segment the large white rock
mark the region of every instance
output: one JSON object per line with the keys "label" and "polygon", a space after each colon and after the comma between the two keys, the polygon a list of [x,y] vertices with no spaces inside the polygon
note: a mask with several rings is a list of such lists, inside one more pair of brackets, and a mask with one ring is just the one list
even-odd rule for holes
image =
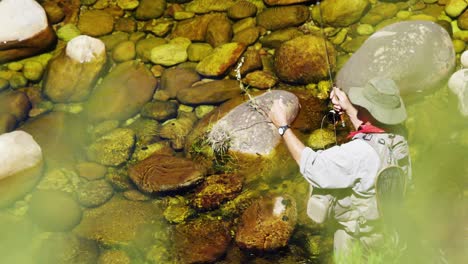
{"label": "large white rock", "polygon": [[444,28],[435,23],[427,21],[406,21],[389,25],[371,35],[357,51],[352,56],[338,73],[336,79],[338,87],[347,92],[350,87],[361,87],[370,79],[376,77],[384,77],[393,79],[399,86],[401,95],[405,99],[416,96],[421,92],[428,92],[443,87],[455,68],[455,51],[450,37]]}
{"label": "large white rock", "polygon": [[42,152],[40,147],[31,135],[23,131],[14,131],[0,135],[0,180],[12,176],[21,171],[37,166],[42,160]]}
{"label": "large white rock", "polygon": [[16,60],[23,58],[32,56],[47,50],[56,42],[56,37],[55,32],[49,24],[46,13],[43,7],[34,0],[2,0],[0,3],[0,63]]}
{"label": "large white rock", "polygon": [[2,0],[0,3],[0,26],[0,42],[3,42],[16,40],[20,41],[31,37],[43,30],[48,26],[46,13],[39,3],[33,0]]}
{"label": "large white rock", "polygon": [[87,36],[88,35],[79,35],[68,42],[66,48],[66,54],[71,58],[81,63],[90,62],[93,60],[98,59],[102,60],[103,57],[105,57],[105,44],[99,39]]}

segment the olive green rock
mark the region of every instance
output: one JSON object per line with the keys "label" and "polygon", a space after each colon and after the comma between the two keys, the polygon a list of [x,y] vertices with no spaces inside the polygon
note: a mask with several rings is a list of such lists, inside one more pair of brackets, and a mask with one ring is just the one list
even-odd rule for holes
{"label": "olive green rock", "polygon": [[0,135],[11,131],[15,128],[17,122],[16,117],[9,113],[0,113]]}
{"label": "olive green rock", "polygon": [[323,17],[323,22],[328,25],[335,27],[346,27],[359,21],[359,20],[368,10],[370,6],[370,2],[367,0],[328,0],[318,5],[314,6],[312,12],[312,16],[315,22],[316,21],[320,22]]}
{"label": "olive green rock", "polygon": [[4,90],[4,89],[8,88],[9,84],[9,81],[5,79],[1,78],[0,79],[0,91]]}
{"label": "olive green rock", "polygon": [[99,242],[106,246],[127,246],[138,237],[149,230],[143,227],[162,221],[162,213],[154,203],[149,203],[133,201],[129,201],[115,195],[111,200],[102,206],[85,211],[81,223],[75,228],[74,232],[80,236]]}
{"label": "olive green rock", "polygon": [[[323,38],[312,35],[304,35],[285,42],[276,50],[274,64],[277,76],[283,81],[297,83],[306,84],[312,82],[316,82],[327,77],[329,69],[328,67],[327,61],[329,61],[332,73],[335,69],[336,63],[336,52],[333,45],[327,41],[325,45]],[[304,60],[303,58],[309,58],[308,60]]]}
{"label": "olive green rock", "polygon": [[193,0],[186,5],[185,8],[186,11],[197,13],[208,13],[214,11],[219,12],[223,12],[225,11],[232,6],[235,2],[234,0],[225,0],[221,1],[217,0]]}
{"label": "olive green rock", "polygon": [[181,102],[185,104],[193,105],[206,104],[215,104],[223,102],[236,96],[240,94],[241,90],[239,86],[239,82],[235,80],[225,79],[227,80],[218,80],[209,82],[202,84],[197,85],[191,88],[183,89],[179,90],[177,94],[177,99]]}
{"label": "olive green rock", "polygon": [[20,73],[16,73],[10,78],[9,83],[11,88],[15,89],[19,88],[24,87],[27,85],[28,81],[24,76],[24,75]]}
{"label": "olive green rock", "polygon": [[231,23],[229,19],[225,15],[216,19],[212,19],[207,26],[207,30],[205,40],[208,43],[213,47],[216,47],[226,43],[230,42],[233,34]]}
{"label": "olive green rock", "polygon": [[136,55],[136,51],[135,44],[133,41],[125,41],[120,43],[113,49],[112,54],[112,58],[117,62],[122,62],[134,59]]}
{"label": "olive green rock", "polygon": [[279,48],[280,45],[284,42],[292,39],[296,37],[304,35],[304,33],[296,28],[294,27],[290,27],[292,28],[280,29],[282,30],[273,31],[271,34],[267,35],[260,39],[260,43],[261,42],[263,46],[270,48]]}
{"label": "olive green rock", "polygon": [[79,205],[71,195],[65,192],[48,190],[49,191],[38,191],[32,194],[28,213],[32,221],[45,230],[54,232],[67,231],[73,228],[81,221],[82,211]]}
{"label": "olive green rock", "polygon": [[65,24],[57,30],[57,35],[59,39],[64,41],[67,42],[76,37],[80,35],[81,33],[77,26],[73,24]]}
{"label": "olive green rock", "polygon": [[198,73],[207,76],[219,76],[225,73],[229,67],[235,64],[246,48],[245,44],[233,42],[224,44],[214,49],[212,53],[199,62],[196,68]]}
{"label": "olive green rock", "polygon": [[114,27],[114,19],[112,15],[102,10],[89,10],[82,13],[79,18],[78,27],[83,35],[88,35],[94,37],[105,35],[111,33]]}
{"label": "olive green rock", "polygon": [[116,66],[102,81],[95,89],[91,95],[86,105],[86,111],[90,120],[95,121],[99,121],[112,119],[119,120],[124,120],[136,114],[145,103],[151,100],[156,86],[157,81],[151,72],[143,63],[135,61],[127,61]]}
{"label": "olive green rock", "polygon": [[113,166],[117,166],[127,161],[132,153],[135,142],[135,134],[132,129],[120,128],[109,133],[98,139],[87,148],[87,156],[90,161],[93,161],[103,165]]}
{"label": "olive green rock", "polygon": [[138,58],[145,62],[150,61],[151,57],[151,51],[154,47],[162,45],[167,43],[166,39],[154,37],[148,37],[150,38],[143,39],[138,41],[136,45],[136,51]]}
{"label": "olive green rock", "polygon": [[162,101],[154,101],[148,103],[144,105],[141,111],[141,115],[144,117],[151,118],[160,121],[164,121],[168,119],[175,118],[177,115],[177,104],[173,102],[167,101],[168,102]]}
{"label": "olive green rock", "polygon": [[138,7],[135,12],[135,18],[139,20],[145,20],[154,19],[159,17],[162,16],[165,10],[167,5],[165,0],[141,0]]}
{"label": "olive green rock", "polygon": [[25,93],[17,91],[8,91],[0,94],[0,113],[7,113],[13,115],[17,121],[23,121],[28,115],[29,110],[31,109],[31,105],[30,101],[28,97]]}
{"label": "olive green rock", "polygon": [[99,248],[96,241],[82,238],[73,233],[58,232],[54,233],[50,233],[46,238],[41,241],[41,243],[36,249],[33,256],[36,264],[47,264],[51,263],[60,264],[75,264],[96,263],[99,255]]}
{"label": "olive green rock", "polygon": [[294,26],[298,26],[302,24],[309,18],[310,14],[309,9],[304,5],[292,5],[294,6],[274,7],[268,8],[263,11],[257,15],[257,24],[269,30],[276,30],[280,29]]}
{"label": "olive green rock", "polygon": [[129,34],[125,32],[117,31],[112,34],[100,37],[99,38],[104,44],[106,48],[107,51],[111,51],[112,50],[120,43],[128,40],[129,38]]}
{"label": "olive green rock", "polygon": [[24,63],[23,72],[24,76],[29,80],[33,81],[37,81],[40,80],[44,71],[44,68],[41,63],[31,60],[29,60]]}
{"label": "olive green rock", "polygon": [[465,0],[450,0],[445,7],[445,13],[451,17],[455,18],[456,17],[457,17],[467,8],[468,4]]}
{"label": "olive green rock", "polygon": [[197,62],[201,60],[210,54],[213,50],[212,46],[210,44],[206,43],[193,43],[188,47],[187,51],[188,55],[188,59],[191,61]]}
{"label": "olive green rock", "polygon": [[457,22],[458,27],[463,30],[468,30],[468,10],[466,10],[458,17]]}

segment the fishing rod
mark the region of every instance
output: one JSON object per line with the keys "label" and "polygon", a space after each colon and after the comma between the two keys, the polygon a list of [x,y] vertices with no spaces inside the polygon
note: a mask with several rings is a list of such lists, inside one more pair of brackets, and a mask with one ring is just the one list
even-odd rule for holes
{"label": "fishing rod", "polygon": [[[333,89],[336,87],[332,76],[331,65],[329,57],[328,49],[324,31],[323,26],[324,22],[320,5],[320,1],[318,1],[317,4],[318,9],[320,18],[320,26],[322,38],[324,42],[325,52],[328,71],[328,75],[330,83]],[[339,113],[332,109],[328,112],[329,118],[329,119],[333,121],[334,125],[336,123],[338,119],[341,120],[341,126],[344,127],[346,126],[342,113]]]}

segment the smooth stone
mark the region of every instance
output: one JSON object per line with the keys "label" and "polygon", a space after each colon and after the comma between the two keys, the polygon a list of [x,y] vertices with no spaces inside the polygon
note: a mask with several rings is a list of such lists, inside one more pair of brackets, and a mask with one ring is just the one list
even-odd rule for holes
{"label": "smooth stone", "polygon": [[396,23],[383,28],[369,37],[359,49],[355,52],[338,73],[336,79],[337,85],[346,92],[352,87],[363,87],[372,76],[388,77],[394,80],[400,88],[400,93],[405,100],[412,96],[419,96],[421,91],[429,91],[440,88],[452,72],[455,66],[455,54],[451,38],[445,29],[433,22],[421,21],[409,21]]}
{"label": "smooth stone", "polygon": [[185,10],[188,11],[196,13],[208,13],[213,11],[218,12],[223,12],[225,11],[235,3],[235,1],[233,0],[225,0],[221,1],[217,0],[192,0],[194,1],[190,1],[185,7]]}
{"label": "smooth stone", "polygon": [[268,30],[276,30],[291,27],[298,26],[304,23],[309,18],[310,14],[308,7],[304,5],[294,5],[290,6],[273,7],[267,8],[257,15],[256,19],[257,21],[257,25],[265,28]]}
{"label": "smooth stone", "polygon": [[16,118],[12,114],[6,113],[0,113],[0,135],[6,133],[13,131],[16,126],[17,122]]}
{"label": "smooth stone", "polygon": [[135,12],[135,18],[139,20],[145,20],[154,19],[159,17],[162,16],[167,5],[165,0],[141,0],[138,7]]}
{"label": "smooth stone", "polygon": [[100,10],[87,10],[80,14],[78,25],[79,29],[83,35],[88,35],[92,37],[96,37],[105,35],[111,33],[114,27],[114,18],[107,12]]}
{"label": "smooth stone", "polygon": [[206,76],[219,76],[225,73],[228,69],[230,67],[235,64],[246,48],[245,44],[232,42],[233,43],[227,43],[215,48],[212,53],[199,62],[196,67],[196,71],[200,74]]}
{"label": "smooth stone", "polygon": [[92,263],[96,263],[99,255],[99,248],[97,242],[95,241],[82,238],[72,233],[55,232],[57,233],[50,233],[48,237],[42,240],[40,245],[36,249],[35,253],[33,256],[35,263],[42,264],[54,263],[57,264],[69,264]]}
{"label": "smooth stone", "polygon": [[134,59],[136,55],[136,51],[135,44],[133,41],[125,41],[116,45],[112,52],[112,58],[117,62],[121,62],[128,61]]}
{"label": "smooth stone", "polygon": [[363,16],[370,6],[370,2],[367,0],[329,0],[325,1],[319,5],[314,6],[312,10],[312,16],[314,20],[320,23],[323,17],[323,22],[328,25],[334,27],[346,27],[351,25],[359,21],[359,19]]}
{"label": "smooth stone", "polygon": [[213,19],[220,17],[220,14],[206,14],[201,16],[196,16],[193,18],[184,20],[177,23],[174,29],[171,33],[170,37],[173,38],[180,37],[184,37],[189,39],[194,42],[204,42],[205,40],[208,23]]}
{"label": "smooth stone", "polygon": [[468,116],[468,91],[467,87],[468,79],[466,76],[468,76],[468,69],[463,69],[454,73],[450,78],[448,84],[448,86],[453,93],[457,96],[458,100],[458,108],[460,112],[464,117]]}
{"label": "smooth stone", "polygon": [[276,129],[267,119],[263,113],[268,113],[275,99],[281,99],[286,104],[287,110],[287,123],[292,123],[299,111],[299,103],[298,99],[294,94],[280,90],[274,90],[263,94],[238,106],[232,110],[213,125],[208,135],[207,139],[215,152],[227,147],[225,143],[229,143],[229,150],[245,154],[262,155],[269,155],[280,141],[281,138]]}
{"label": "smooth stone", "polygon": [[292,27],[289,28],[283,29],[282,29],[274,31],[260,39],[260,41],[264,47],[271,48],[279,48],[282,43],[284,42],[303,35],[305,34],[296,28]]}
{"label": "smooth stone", "polygon": [[22,121],[26,119],[31,108],[31,103],[28,97],[25,93],[18,91],[8,91],[0,94],[0,113],[7,113],[13,115],[17,121]]}
{"label": "smooth stone", "polygon": [[184,62],[188,59],[187,48],[185,45],[174,44],[165,44],[154,47],[151,51],[151,62],[165,66],[172,66]]}
{"label": "smooth stone", "polygon": [[80,35],[81,35],[81,33],[77,26],[73,24],[65,24],[57,30],[57,35],[59,39],[64,41],[67,42],[76,37]]}
{"label": "smooth stone", "polygon": [[[190,88],[193,84],[200,80],[200,76],[195,70],[188,68],[179,68],[175,67],[177,68],[172,68],[166,69],[163,73],[161,77],[161,90],[167,91],[169,98],[174,98],[177,96],[177,92],[182,89]],[[191,46],[195,44],[191,44]]]}
{"label": "smooth stone", "polygon": [[104,166],[100,164],[91,162],[82,162],[78,164],[75,167],[79,175],[80,176],[87,179],[88,180],[96,180],[100,179],[104,177],[107,171],[107,167]]}
{"label": "smooth stone", "polygon": [[57,232],[70,230],[80,223],[82,215],[82,211],[80,207],[70,194],[65,192],[48,190],[49,191],[37,191],[32,195],[28,213],[32,221],[38,225],[43,229],[50,232]]}
{"label": "smooth stone", "polygon": [[164,121],[169,119],[174,118],[177,116],[177,104],[173,102],[159,101],[153,101],[144,105],[142,109],[141,110],[141,116],[144,117],[154,119],[158,121]]}
{"label": "smooth stone", "polygon": [[154,47],[162,45],[168,43],[165,39],[153,37],[148,37],[150,38],[143,39],[138,41],[136,45],[136,50],[138,58],[142,59],[142,61],[147,62],[151,60],[151,51]]}
{"label": "smooth stone", "polygon": [[196,62],[200,61],[207,56],[213,51],[213,49],[211,45],[207,43],[192,43],[188,48],[187,52],[188,54],[188,59],[191,61]]}
{"label": "smooth stone", "polygon": [[193,86],[194,87],[179,90],[177,94],[177,100],[184,104],[192,105],[209,104],[215,104],[220,103],[239,95],[242,91],[239,86],[239,82],[235,80],[225,79],[227,80],[217,80],[204,83]]}
{"label": "smooth stone", "polygon": [[251,2],[243,0],[239,1],[237,1],[237,2],[227,9],[227,14],[229,18],[236,20],[254,16],[257,12],[257,6]]}
{"label": "smooth stone", "polygon": [[452,0],[448,2],[448,3],[445,7],[445,11],[447,15],[454,18],[457,17],[467,8],[468,4],[466,1],[462,0]]}
{"label": "smooth stone", "polygon": [[142,106],[152,98],[154,91],[156,87],[157,81],[143,63],[135,61],[128,61],[117,65],[109,74],[107,74],[100,84],[95,88],[86,104],[86,112],[91,121],[114,120],[124,120],[129,118],[139,112]]}
{"label": "smooth stone", "polygon": [[221,45],[226,43],[231,42],[232,37],[233,33],[231,23],[229,19],[225,16],[220,16],[219,18],[213,19],[208,23],[206,31],[205,41],[213,47],[215,48]]}
{"label": "smooth stone", "polygon": [[44,70],[44,68],[40,62],[29,60],[24,63],[23,72],[24,75],[26,79],[36,82],[36,81],[40,80],[43,74]]}
{"label": "smooth stone", "polygon": [[248,73],[244,79],[243,78],[243,82],[251,87],[252,87],[263,90],[272,88],[274,86],[278,83],[278,79],[276,76],[269,72],[265,71],[253,71],[255,72]]}

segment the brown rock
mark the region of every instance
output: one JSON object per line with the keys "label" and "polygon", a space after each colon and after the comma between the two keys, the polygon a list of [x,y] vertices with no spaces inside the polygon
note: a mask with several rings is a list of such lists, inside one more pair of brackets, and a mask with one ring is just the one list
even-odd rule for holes
{"label": "brown rock", "polygon": [[227,69],[236,63],[238,59],[244,51],[246,47],[245,44],[232,42],[224,44],[214,49],[212,53],[199,62],[196,68],[197,72],[203,75],[208,76],[219,76],[225,73]]}
{"label": "brown rock", "polygon": [[260,35],[260,29],[257,27],[251,27],[238,32],[235,34],[232,40],[233,42],[237,42],[245,44],[247,46],[249,46],[255,43]]}
{"label": "brown rock", "polygon": [[48,19],[51,22],[49,23],[55,24],[59,22],[64,19],[65,15],[65,14],[63,10],[57,3],[53,2],[49,1],[51,2],[46,2],[42,4],[43,7],[47,15]]}
{"label": "brown rock", "polygon": [[237,231],[235,240],[238,245],[243,248],[268,251],[277,249],[286,246],[296,224],[297,212],[295,201],[290,196],[274,196],[272,197],[266,197],[256,202],[244,211]]}
{"label": "brown rock", "polygon": [[272,6],[277,5],[285,5],[296,4],[306,2],[310,0],[264,0],[265,4]]}
{"label": "brown rock", "polygon": [[232,19],[237,20],[253,16],[257,13],[257,6],[251,2],[243,0],[239,1],[238,1],[233,5],[227,9],[227,13],[228,17]]}
{"label": "brown rock", "polygon": [[94,37],[101,36],[111,33],[114,27],[114,18],[108,13],[104,11],[100,10],[89,10],[83,12],[80,16],[78,24],[78,28],[79,28],[82,34],[92,36]]}
{"label": "brown rock", "polygon": [[45,28],[45,29],[31,37],[20,41],[16,40],[5,42],[0,42],[0,63],[17,60],[35,55],[48,50],[50,48],[56,43],[57,37],[54,30],[49,26]]}
{"label": "brown rock", "polygon": [[179,90],[189,88],[196,82],[200,80],[200,76],[194,69],[186,68],[171,68],[164,71],[161,77],[161,90],[166,90],[170,98],[175,98]]}
{"label": "brown rock", "polygon": [[115,31],[119,31],[131,33],[135,31],[137,26],[136,21],[131,18],[127,17],[125,18],[120,18],[116,21],[115,26]]}
{"label": "brown rock", "polygon": [[[328,76],[329,67],[331,67],[331,71],[334,71],[336,63],[336,54],[333,44],[327,41],[325,45],[323,38],[312,35],[307,35],[295,38],[282,44],[275,54],[275,59],[274,64],[277,75],[282,81],[305,84],[318,81]],[[328,52],[324,52],[326,47]],[[330,61],[330,66],[326,63]],[[304,58],[310,58],[305,61]]]}
{"label": "brown rock", "polygon": [[269,30],[275,30],[289,27],[296,26],[303,24],[309,17],[310,13],[308,8],[304,5],[292,5],[294,6],[276,7],[268,8],[263,11],[257,15],[257,24]]}
{"label": "brown rock", "polygon": [[128,61],[118,65],[107,75],[96,89],[92,93],[86,106],[87,113],[89,118],[94,121],[98,121],[108,119],[117,119],[122,120],[130,117],[137,113],[144,104],[151,100],[157,82],[150,71],[146,68],[144,64],[136,61]]}
{"label": "brown rock", "polygon": [[17,121],[22,122],[28,115],[28,113],[31,108],[31,104],[28,98],[25,93],[16,91],[10,91],[8,92],[0,93],[0,113],[7,113],[11,114],[15,117]]}
{"label": "brown rock", "polygon": [[292,27],[293,28],[288,28],[275,31],[270,34],[263,37],[260,41],[261,42],[263,46],[270,48],[279,48],[282,43],[284,42],[303,35],[305,34],[296,28]]}
{"label": "brown rock", "polygon": [[164,121],[169,119],[174,118],[177,116],[177,110],[178,106],[176,103],[167,101],[151,101],[153,102],[146,103],[141,110],[141,113],[142,117],[145,117],[153,119],[160,121]]}
{"label": "brown rock", "polygon": [[[241,76],[244,76],[245,74],[261,68],[262,68],[262,62],[261,57],[258,50],[255,49],[250,47],[247,50],[242,56],[244,58],[244,62],[243,63],[239,69]],[[237,74],[236,69],[232,69],[230,72],[230,76],[234,78],[236,78]]]}
{"label": "brown rock", "polygon": [[198,219],[185,224],[177,225],[174,232],[174,247],[176,251],[177,257],[181,263],[202,263],[213,262],[223,256],[229,246],[231,239],[229,232],[229,227],[221,221],[217,220],[212,220]]}
{"label": "brown rock", "polygon": [[164,38],[148,37],[150,38],[143,39],[137,42],[136,47],[136,51],[137,55],[142,61],[146,62],[150,61],[151,57],[151,51],[154,47],[168,43],[167,42]]}
{"label": "brown rock", "polygon": [[269,89],[276,85],[277,81],[278,83],[278,78],[269,72],[263,71],[255,71],[246,75],[245,79],[242,81],[244,82],[248,85],[255,88],[262,89]]}
{"label": "brown rock", "polygon": [[458,17],[457,22],[457,24],[459,28],[464,30],[468,30],[468,10],[466,10]]}
{"label": "brown rock", "polygon": [[107,167],[97,163],[89,162],[82,162],[76,165],[76,169],[79,175],[80,176],[85,178],[89,180],[95,180],[100,179],[104,177],[107,171]]}
{"label": "brown rock", "polygon": [[141,0],[137,9],[136,10],[135,15],[136,19],[141,20],[155,19],[163,15],[164,11],[166,8],[166,1],[164,0]]}
{"label": "brown rock", "polygon": [[196,209],[211,210],[217,208],[222,203],[226,201],[231,200],[237,196],[241,192],[242,188],[242,178],[240,175],[232,174],[222,174],[220,175],[212,175],[206,178],[206,180],[198,187],[192,200],[192,204]]}
{"label": "brown rock", "polygon": [[312,11],[312,16],[314,20],[319,22],[323,19],[324,23],[333,27],[346,27],[359,21],[359,20],[368,10],[370,6],[370,2],[367,0],[329,0],[315,6]]}
{"label": "brown rock", "polygon": [[310,92],[297,90],[292,92],[298,97],[301,108],[298,115],[294,121],[290,126],[301,131],[309,133],[314,130],[318,129],[322,127],[321,121],[327,112],[329,110],[325,101],[321,100],[316,97],[312,96]]}
{"label": "brown rock", "polygon": [[0,113],[0,134],[1,134],[13,131],[16,126],[17,121],[16,120],[15,116],[9,113]]}
{"label": "brown rock", "polygon": [[132,180],[138,187],[141,190],[149,193],[167,191],[172,191],[191,186],[198,183],[204,176],[204,170],[198,168],[196,164],[189,160],[165,155],[158,155],[156,154],[138,163],[129,169],[129,175]]}
{"label": "brown rock", "polygon": [[125,251],[121,250],[107,250],[101,254],[98,259],[98,264],[131,264],[131,259]]}
{"label": "brown rock", "polygon": [[186,11],[197,13],[208,13],[212,11],[223,12],[233,5],[235,1],[233,0],[225,0],[221,1],[217,0],[193,0],[185,6]]}
{"label": "brown rock", "polygon": [[225,15],[221,17],[217,18],[210,21],[207,26],[205,41],[213,47],[217,47],[223,44],[230,42],[233,34],[232,29],[231,23]]}
{"label": "brown rock", "polygon": [[214,18],[220,17],[216,14],[208,14],[201,16],[197,16],[193,18],[178,22],[171,35],[171,38],[181,37],[185,37],[193,41],[205,41],[205,38],[207,30],[208,23]]}
{"label": "brown rock", "polygon": [[234,97],[238,95],[242,92],[239,85],[239,81],[227,79],[225,80],[218,80],[209,82],[202,84],[197,85],[191,88],[181,89],[177,94],[177,98],[181,103],[186,104],[191,104],[195,105],[202,104],[215,104],[223,102]]}

